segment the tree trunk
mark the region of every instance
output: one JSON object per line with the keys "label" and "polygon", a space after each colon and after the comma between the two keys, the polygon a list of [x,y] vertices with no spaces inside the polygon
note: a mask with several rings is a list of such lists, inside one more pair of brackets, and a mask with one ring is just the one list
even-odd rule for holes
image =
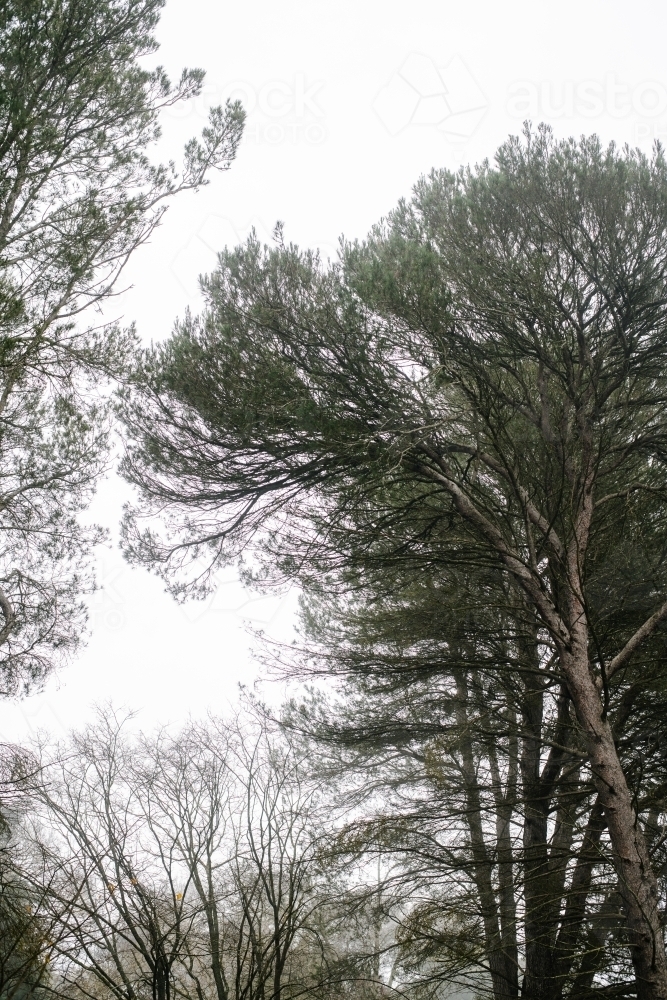
{"label": "tree trunk", "polygon": [[575,646],[574,655],[566,658],[564,665],[571,696],[585,736],[594,780],[607,823],[625,912],[628,939],[637,982],[638,1000],[667,1000],[667,965],[662,928],[659,915],[657,882],[651,867],[646,842],[633,805],[632,798],[617,752],[610,724],[604,716],[601,699],[590,673],[587,653]]}
{"label": "tree trunk", "polygon": [[498,877],[498,889],[501,945],[505,956],[505,963],[509,980],[509,994],[515,998],[519,994],[519,969],[517,935],[517,921],[516,902],[514,894],[514,857],[510,831],[510,827],[516,794],[516,778],[518,751],[518,742],[515,738],[509,752],[511,757],[507,782],[507,793],[503,795],[499,766],[494,744],[490,741],[487,751],[489,756],[496,806],[496,842]]}
{"label": "tree trunk", "polygon": [[586,915],[586,908],[592,882],[593,870],[599,859],[598,847],[606,822],[603,809],[598,795],[589,815],[582,843],[569,886],[565,908],[554,951],[555,951],[557,974],[562,981],[570,974],[583,922]]}
{"label": "tree trunk", "polygon": [[525,942],[525,971],[521,995],[528,1000],[555,1000],[559,995],[558,983],[554,981],[551,941],[550,908],[550,875],[547,838],[549,801],[545,797],[540,778],[540,766],[542,747],[543,701],[543,681],[529,671],[526,676],[526,687],[522,709],[524,730],[521,763],[524,803],[523,848],[524,852]]}
{"label": "tree trunk", "polygon": [[492,867],[485,841],[482,820],[482,806],[475,767],[472,741],[470,736],[467,710],[468,700],[468,689],[467,678],[463,670],[453,670],[457,691],[456,713],[466,800],[466,815],[474,864],[474,877],[479,896],[489,968],[495,1000],[513,1000],[516,996],[516,964],[506,955],[502,946],[498,917],[498,909],[493,886]]}

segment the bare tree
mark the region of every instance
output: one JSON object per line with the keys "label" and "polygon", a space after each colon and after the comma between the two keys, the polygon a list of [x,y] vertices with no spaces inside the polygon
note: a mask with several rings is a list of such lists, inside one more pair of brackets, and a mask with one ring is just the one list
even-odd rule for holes
{"label": "bare tree", "polygon": [[50,903],[50,914],[59,927],[53,971],[61,990],[73,997],[104,996],[132,1000],[148,995],[154,1000],[215,996],[220,1000],[278,1000],[316,990],[322,974],[315,915],[325,899],[326,875],[316,789],[304,780],[302,762],[284,742],[257,723],[192,725],[174,736],[164,731],[153,737],[129,736],[123,719],[108,711],[93,725],[49,755],[43,750],[42,767],[29,792],[36,809],[31,846],[44,858],[44,871],[32,867],[32,881]]}
{"label": "bare tree", "polygon": [[199,911],[191,899],[191,881],[188,871],[178,864],[173,843],[157,840],[155,827],[147,820],[153,807],[148,789],[137,788],[131,749],[122,737],[122,722],[111,713],[101,717],[99,726],[74,737],[69,745],[61,747],[54,759],[44,759],[40,779],[31,792],[44,811],[34,833],[50,872],[49,896],[57,909],[66,901],[70,902],[62,936],[57,946],[57,973],[63,986],[71,995],[92,996],[99,990],[120,1000],[132,1000],[147,994],[154,1000],[169,1000],[174,994],[174,967],[180,962],[186,940]]}

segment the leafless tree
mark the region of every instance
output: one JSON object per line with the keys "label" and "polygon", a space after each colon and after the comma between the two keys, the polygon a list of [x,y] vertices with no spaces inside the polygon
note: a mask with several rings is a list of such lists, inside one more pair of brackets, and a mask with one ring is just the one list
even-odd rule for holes
{"label": "leafless tree", "polygon": [[216,997],[220,1000],[278,1000],[313,993],[322,982],[325,968],[316,914],[326,900],[327,868],[318,821],[318,790],[302,778],[302,761],[264,725],[215,722],[189,726],[175,736],[164,730],[153,737],[131,736],[123,719],[108,711],[96,723],[48,756],[43,750],[42,768],[30,791],[37,806],[32,845],[44,859],[44,872],[33,871],[34,883],[47,890],[54,917],[69,903],[55,951],[54,973],[59,991],[73,997],[112,997],[122,1000]]}

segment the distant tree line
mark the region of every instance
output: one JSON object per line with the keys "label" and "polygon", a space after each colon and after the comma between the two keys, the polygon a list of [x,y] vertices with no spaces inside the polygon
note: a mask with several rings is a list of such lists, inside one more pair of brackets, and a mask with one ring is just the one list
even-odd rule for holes
{"label": "distant tree line", "polygon": [[[327,807],[319,787],[309,779],[300,752],[255,719],[192,725],[173,735],[163,731],[152,737],[130,734],[128,722],[109,711],[67,743],[41,749],[24,774],[15,772],[14,866],[21,879],[21,918],[31,922],[32,933],[2,940],[8,959],[0,969],[0,994],[9,997],[37,994],[74,998],[106,997],[127,1000],[145,997],[161,1000],[189,997],[229,1000],[347,995],[369,962],[368,955],[357,954],[345,911],[342,866],[335,861],[321,812]],[[27,943],[33,946],[23,963]]]}

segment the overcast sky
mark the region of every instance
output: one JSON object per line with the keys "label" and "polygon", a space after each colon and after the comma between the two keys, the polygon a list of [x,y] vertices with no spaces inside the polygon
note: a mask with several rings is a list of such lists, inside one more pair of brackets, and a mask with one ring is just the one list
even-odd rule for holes
{"label": "overcast sky", "polygon": [[[200,66],[208,72],[204,96],[165,118],[160,156],[176,158],[182,144],[205,124],[207,108],[229,97],[242,99],[248,113],[245,139],[230,173],[214,175],[207,189],[174,202],[151,244],[139,250],[126,274],[127,291],[115,301],[110,315],[135,323],[145,342],[168,336],[175,317],[200,306],[197,276],[214,268],[216,251],[244,239],[252,226],[268,242],[277,219],[284,221],[286,239],[335,257],[338,236],[362,237],[426,171],[490,158],[508,133],[518,133],[525,118],[550,122],[557,135],[597,134],[650,151],[654,139],[667,140],[666,7],[656,2],[460,2],[427,0],[248,1],[168,0],[158,32],[161,48],[156,59],[176,78],[183,66]],[[289,640],[296,604],[296,594],[260,599],[243,591],[230,570],[208,601],[179,608],[147,573],[126,567],[114,547],[99,552],[100,592],[91,599],[92,633],[84,652],[36,697],[0,706],[2,739],[21,739],[39,727],[58,733],[89,718],[97,701],[136,708],[144,726],[223,709],[235,699],[239,681],[251,685],[259,672],[251,656],[253,626]],[[112,476],[102,484],[92,514],[114,532],[127,489]]]}

